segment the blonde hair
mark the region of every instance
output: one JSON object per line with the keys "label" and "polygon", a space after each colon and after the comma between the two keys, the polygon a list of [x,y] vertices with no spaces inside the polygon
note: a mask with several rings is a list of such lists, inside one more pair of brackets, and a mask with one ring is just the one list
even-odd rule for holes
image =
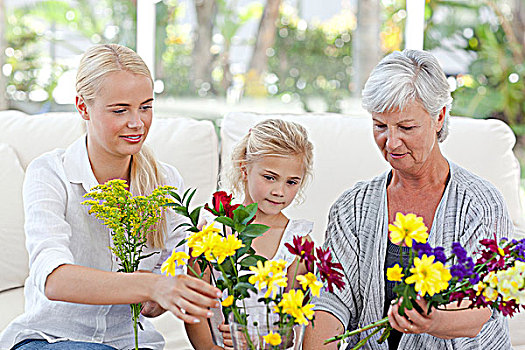
{"label": "blonde hair", "polygon": [[[153,81],[150,71],[139,55],[129,48],[115,44],[105,44],[94,46],[87,50],[81,59],[76,78],[76,87],[77,95],[81,97],[89,108],[97,96],[104,81],[104,77],[111,72],[124,71],[145,76],[149,78],[153,87]],[[132,156],[130,176],[130,191],[135,195],[148,195],[157,187],[165,184],[166,180],[153,153],[147,146],[143,145],[140,151]],[[148,244],[154,248],[163,248],[167,229],[165,214],[163,211],[161,220],[156,230],[152,230],[148,237]]]}
{"label": "blonde hair", "polygon": [[246,186],[243,176],[243,167],[257,161],[266,156],[302,156],[304,171],[304,176],[301,182],[299,191],[296,197],[299,202],[303,200],[303,191],[305,186],[312,177],[313,159],[313,144],[309,141],[307,130],[301,125],[297,123],[278,119],[267,119],[257,124],[237,143],[232,152],[230,167],[225,177],[224,185],[232,191],[235,196],[244,197]]}

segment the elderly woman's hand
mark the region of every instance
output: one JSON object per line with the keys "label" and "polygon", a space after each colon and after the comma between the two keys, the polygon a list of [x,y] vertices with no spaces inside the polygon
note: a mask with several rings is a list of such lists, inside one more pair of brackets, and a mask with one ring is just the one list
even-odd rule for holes
{"label": "elderly woman's hand", "polygon": [[418,312],[414,307],[412,310],[405,309],[405,313],[406,317],[399,314],[399,307],[402,301],[401,300],[390,307],[388,314],[389,321],[392,327],[400,332],[408,334],[432,333],[441,322],[440,312],[434,308],[430,314],[425,313],[428,307],[426,300],[422,298],[417,298],[416,303],[423,312],[423,313]]}

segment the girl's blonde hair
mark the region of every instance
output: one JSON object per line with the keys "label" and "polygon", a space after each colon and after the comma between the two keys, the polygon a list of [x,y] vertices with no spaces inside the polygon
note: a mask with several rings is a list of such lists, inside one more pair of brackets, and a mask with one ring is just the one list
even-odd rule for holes
{"label": "girl's blonde hair", "polygon": [[312,176],[313,160],[313,144],[309,141],[307,130],[301,125],[297,123],[278,119],[267,119],[257,124],[237,143],[232,152],[230,168],[225,177],[224,182],[225,187],[230,189],[236,197],[243,198],[246,190],[246,185],[243,179],[243,168],[252,163],[257,161],[266,156],[301,156],[303,161],[304,170],[304,174],[297,197],[299,203],[303,198],[303,191],[305,186],[310,180]]}
{"label": "girl's blonde hair", "polygon": [[[153,87],[153,81],[150,71],[139,55],[129,48],[115,44],[103,44],[94,46],[87,50],[81,59],[76,78],[76,87],[77,95],[81,97],[88,108],[92,105],[97,96],[104,81],[104,77],[111,72],[124,71],[148,77]],[[132,156],[130,179],[130,191],[135,195],[148,195],[157,187],[165,184],[166,180],[162,173],[153,153],[149,148],[143,145],[140,151]],[[165,236],[167,229],[165,215],[163,211],[161,220],[156,230],[152,230],[148,237],[148,242],[151,247],[158,248],[164,247]]]}

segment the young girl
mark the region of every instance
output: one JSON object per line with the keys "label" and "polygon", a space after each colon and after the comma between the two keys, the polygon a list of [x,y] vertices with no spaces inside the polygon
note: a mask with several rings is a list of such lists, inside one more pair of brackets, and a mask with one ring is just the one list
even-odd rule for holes
{"label": "young girl", "polygon": [[[88,50],[80,61],[76,85],[77,92],[76,107],[87,125],[87,133],[65,150],[56,150],[45,154],[33,161],[27,169],[23,192],[24,199],[26,240],[30,258],[30,273],[25,285],[25,313],[14,320],[0,336],[0,349],[129,349],[135,346],[129,303],[144,303],[143,316],[155,317],[168,310],[186,322],[196,322],[212,315],[207,308],[218,306],[219,290],[200,280],[184,275],[171,278],[155,273],[117,273],[118,264],[108,247],[111,243],[111,233],[98,219],[88,214],[88,207],[80,204],[84,199],[83,195],[96,185],[117,178],[127,180],[133,194],[147,194],[160,185],[171,185],[181,189],[183,185],[181,177],[175,168],[157,162],[151,153],[143,146],[152,120],[153,84],[149,69],[134,51],[122,46],[110,44],[96,46]],[[159,272],[160,266],[183,235],[180,231],[172,232],[182,218],[167,210],[158,230],[148,237],[148,250],[161,252],[141,261],[139,268],[145,272]],[[147,349],[162,349],[165,341],[147,320],[141,319],[144,330],[139,333],[140,347]]]}
{"label": "young girl", "polygon": [[[232,166],[227,176],[227,181],[236,198],[244,198],[242,205],[259,204],[254,223],[267,225],[271,228],[263,235],[253,240],[252,246],[257,254],[271,260],[283,259],[287,262],[288,288],[298,287],[297,281],[292,281],[296,262],[294,257],[283,244],[292,242],[293,235],[299,235],[310,241],[309,235],[314,224],[305,220],[290,219],[281,211],[292,203],[311,175],[313,158],[313,147],[308,138],[305,128],[296,123],[275,119],[269,119],[255,125],[243,139],[235,147],[232,154]],[[224,321],[220,310],[214,309],[214,315],[211,319],[211,332],[205,321],[195,325],[186,324],[188,335],[195,349],[229,349],[233,346],[228,326]],[[247,306],[257,305],[259,296],[255,295],[245,302]],[[306,274],[306,266],[300,266],[298,274]],[[212,338],[216,341],[214,346]]]}

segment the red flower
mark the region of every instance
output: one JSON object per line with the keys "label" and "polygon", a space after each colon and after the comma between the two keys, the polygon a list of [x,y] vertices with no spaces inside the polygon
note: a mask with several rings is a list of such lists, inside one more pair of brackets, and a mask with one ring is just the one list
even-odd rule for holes
{"label": "red flower", "polygon": [[291,254],[294,254],[300,258],[300,262],[304,261],[309,272],[313,272],[313,268],[315,260],[314,251],[313,253],[314,243],[311,241],[309,241],[299,236],[293,236],[293,246],[289,243],[285,243],[285,245]]}
{"label": "red flower", "polygon": [[212,204],[214,208],[210,208],[206,203],[204,209],[208,210],[213,214],[217,216],[226,216],[233,219],[233,211],[238,208],[240,204],[232,205],[231,204],[232,199],[232,195],[228,195],[225,191],[218,191],[213,194]]}
{"label": "red flower", "polygon": [[496,237],[494,234],[494,239],[486,239],[480,240],[481,244],[487,248],[481,251],[481,257],[477,258],[476,265],[486,263],[489,271],[493,271],[499,269],[504,269],[506,261],[504,257],[507,257],[510,251],[510,244],[503,248],[499,247],[497,243]]}
{"label": "red flower", "polygon": [[333,293],[333,284],[340,290],[344,287],[345,284],[343,280],[343,276],[342,272],[338,271],[343,269],[341,263],[334,263],[332,260],[331,252],[328,247],[324,252],[321,248],[317,248],[316,251],[318,260],[319,260],[316,264],[322,281],[327,282],[329,291]]}
{"label": "red flower", "polygon": [[507,301],[503,301],[498,305],[498,309],[501,311],[504,316],[507,316],[512,317],[515,312],[519,312],[519,306],[514,300],[511,300]]}

